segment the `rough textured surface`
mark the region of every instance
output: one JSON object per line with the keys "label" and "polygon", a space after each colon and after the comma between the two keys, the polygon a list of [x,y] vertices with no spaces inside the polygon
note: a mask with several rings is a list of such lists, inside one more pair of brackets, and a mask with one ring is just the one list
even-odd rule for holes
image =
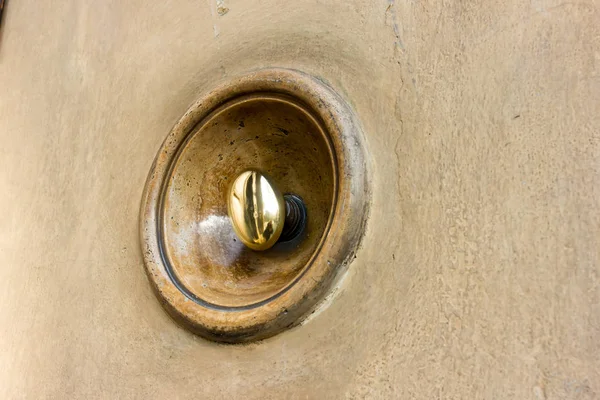
{"label": "rough textured surface", "polygon": [[[600,5],[597,1],[561,3],[553,0],[452,2],[227,0],[221,1],[81,1],[41,2],[22,0],[6,4],[0,36],[0,207],[0,398],[420,398],[465,398],[594,399],[600,397],[600,67]],[[218,80],[265,65],[299,68],[324,78],[350,101],[364,126],[373,166],[373,209],[363,246],[334,302],[305,324],[261,343],[245,346],[216,345],[198,338],[175,325],[156,302],[143,271],[137,228],[139,203],[146,175],[162,139],[188,106]]]}

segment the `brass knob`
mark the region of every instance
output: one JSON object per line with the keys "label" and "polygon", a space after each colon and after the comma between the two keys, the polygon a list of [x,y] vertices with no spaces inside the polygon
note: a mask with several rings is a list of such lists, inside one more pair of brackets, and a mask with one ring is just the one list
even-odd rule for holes
{"label": "brass knob", "polygon": [[227,196],[228,206],[228,212],[235,232],[243,244],[252,249],[261,251],[271,248],[278,240],[287,241],[297,237],[303,229],[306,221],[306,210],[302,201],[298,196],[292,195],[283,196],[267,175],[255,170],[249,170],[240,174],[234,181]]}

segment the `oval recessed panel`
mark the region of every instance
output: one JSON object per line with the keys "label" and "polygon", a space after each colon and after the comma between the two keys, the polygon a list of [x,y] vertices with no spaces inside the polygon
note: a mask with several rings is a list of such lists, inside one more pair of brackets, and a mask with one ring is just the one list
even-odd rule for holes
{"label": "oval recessed panel", "polygon": [[[159,299],[173,317],[190,330],[210,339],[229,342],[239,342],[267,337],[299,322],[327,292],[345,270],[360,242],[367,216],[369,195],[362,135],[351,111],[338,95],[322,82],[296,71],[274,69],[255,72],[218,87],[194,104],[174,127],[160,149],[147,181],[141,212],[142,245],[147,273]],[[240,173],[250,169],[263,171],[282,194],[292,194],[303,200],[308,220],[302,234],[291,241],[278,243],[266,251],[254,251],[244,246],[236,236],[227,212],[227,195],[231,184]]]}
{"label": "oval recessed panel", "polygon": [[[181,284],[198,299],[218,307],[252,307],[278,294],[294,282],[305,268],[309,268],[311,256],[315,253],[328,226],[335,199],[335,182],[333,153],[326,135],[317,121],[307,110],[285,97],[265,93],[246,96],[227,103],[211,114],[193,131],[175,159],[163,196],[162,233],[160,237],[168,264]],[[267,252],[256,252],[244,246],[234,233],[227,211],[227,199],[228,187],[237,176],[249,168],[257,168],[267,173],[283,193],[294,193],[303,199],[310,214],[304,236],[292,244],[279,242]]]}

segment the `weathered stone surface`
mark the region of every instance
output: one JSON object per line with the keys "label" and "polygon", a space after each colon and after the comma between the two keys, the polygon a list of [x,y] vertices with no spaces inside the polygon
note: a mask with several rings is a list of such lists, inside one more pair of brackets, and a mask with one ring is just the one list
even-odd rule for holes
{"label": "weathered stone surface", "polygon": [[[0,30],[0,209],[0,398],[372,398],[471,398],[592,399],[600,397],[600,105],[600,5],[597,1],[568,3],[550,0],[476,1],[472,2],[220,0],[216,1],[8,1]],[[264,65],[295,68],[324,79],[350,102],[363,126],[371,158],[373,198],[370,219],[362,247],[335,299],[303,325],[259,343],[243,346],[218,345],[199,338],[174,324],[156,301],[144,274],[138,236],[138,212],[146,175],[163,138],[192,102],[219,82]]]}

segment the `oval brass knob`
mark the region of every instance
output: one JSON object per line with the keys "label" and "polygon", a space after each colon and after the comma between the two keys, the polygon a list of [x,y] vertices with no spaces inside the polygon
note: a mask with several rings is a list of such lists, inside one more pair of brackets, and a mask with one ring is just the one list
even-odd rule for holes
{"label": "oval brass knob", "polygon": [[267,175],[255,170],[249,170],[240,174],[234,181],[227,196],[229,216],[236,234],[244,245],[254,250],[266,250],[273,246],[280,238],[285,241],[290,240],[299,235],[304,227],[306,219],[306,210],[302,201],[298,196],[292,195],[283,196]]}
{"label": "oval brass knob", "polygon": [[285,217],[285,203],[282,195],[266,175],[254,170],[249,170],[239,175],[232,184],[228,197],[228,211],[235,232],[241,241],[248,247],[254,250],[265,250],[273,246],[277,241],[282,233]]}

